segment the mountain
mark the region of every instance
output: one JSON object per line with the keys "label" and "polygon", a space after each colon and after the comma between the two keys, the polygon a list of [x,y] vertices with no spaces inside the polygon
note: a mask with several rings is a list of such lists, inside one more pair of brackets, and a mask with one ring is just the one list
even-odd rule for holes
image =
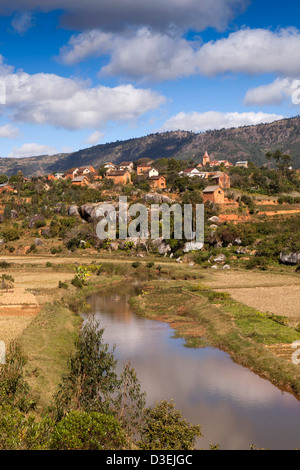
{"label": "mountain", "polygon": [[118,163],[131,160],[135,161],[143,157],[154,159],[173,157],[179,159],[192,160],[196,163],[200,162],[206,149],[213,159],[227,159],[233,163],[240,160],[248,160],[260,165],[266,163],[265,152],[278,149],[293,156],[294,168],[300,168],[300,116],[269,123],[236,128],[216,130],[196,134],[191,132],[179,131],[152,134],[145,137],[138,138],[99,145],[68,154],[59,154],[51,156],[41,156],[18,159],[8,158],[0,158],[0,174],[12,175],[21,169],[25,176],[40,175],[51,173],[55,171],[64,171],[71,167],[80,166],[90,164],[97,168],[107,161]]}

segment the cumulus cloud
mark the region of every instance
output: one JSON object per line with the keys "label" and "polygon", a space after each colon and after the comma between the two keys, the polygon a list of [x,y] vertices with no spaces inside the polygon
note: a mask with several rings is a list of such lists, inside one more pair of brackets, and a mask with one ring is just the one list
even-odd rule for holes
{"label": "cumulus cloud", "polygon": [[284,76],[298,76],[300,72],[300,31],[294,28],[289,28],[273,32],[269,30],[261,29],[245,29],[230,34],[228,38],[212,41],[202,46],[198,54],[197,63],[200,73],[207,75],[215,75],[228,72],[252,74],[275,73],[281,74]]}
{"label": "cumulus cloud", "polygon": [[19,147],[14,147],[11,151],[8,156],[10,158],[23,158],[33,156],[48,155],[52,155],[57,153],[57,152],[56,148],[51,146],[38,144],[36,143],[26,143]]}
{"label": "cumulus cloud", "polygon": [[13,18],[11,23],[14,30],[18,32],[21,35],[25,34],[33,25],[34,23],[34,19],[30,12],[25,12],[23,13],[17,13]]}
{"label": "cumulus cloud", "polygon": [[297,87],[297,81],[289,78],[284,78],[282,79],[278,78],[273,82],[269,84],[260,86],[249,90],[246,94],[244,101],[245,105],[260,105],[258,106],[280,104],[288,98],[291,98]]}
{"label": "cumulus cloud", "polygon": [[59,58],[63,63],[69,65],[77,63],[91,56],[100,56],[110,54],[110,59],[108,65],[104,66],[101,71],[101,75],[121,76],[135,79],[158,80],[174,79],[180,76],[188,76],[196,73],[196,47],[199,46],[198,42],[190,42],[184,39],[152,31],[148,28],[141,28],[136,32],[128,32],[122,35],[110,33],[106,33],[96,30],[72,36],[68,44],[61,48]]}
{"label": "cumulus cloud", "polygon": [[141,115],[157,108],[165,102],[165,98],[149,89],[136,88],[131,85],[122,85],[112,88],[101,86],[90,88],[85,83],[53,74],[46,74],[42,73],[31,75],[24,72],[6,74],[1,78],[5,81],[6,91],[6,106],[10,112],[13,120],[41,124],[47,124],[72,130],[76,129],[97,128],[106,124],[110,121],[132,122],[138,119]]}
{"label": "cumulus cloud", "polygon": [[211,111],[202,113],[194,112],[189,113],[181,112],[167,120],[164,124],[161,130],[166,131],[179,130],[183,130],[197,132],[203,132],[209,130],[237,127],[248,125],[254,125],[262,123],[267,123],[282,119],[285,117],[274,114],[268,114],[260,112],[242,113],[234,112],[230,113],[226,113]]}
{"label": "cumulus cloud", "polygon": [[59,57],[62,62],[69,65],[77,63],[91,56],[109,56],[108,63],[101,69],[101,74],[126,77],[130,79],[149,80],[159,81],[188,76],[195,74],[210,76],[227,73],[240,73],[253,74],[276,73],[285,77],[300,76],[300,31],[293,28],[284,29],[274,32],[262,29],[245,29],[232,33],[228,37],[203,44],[199,41],[189,41],[176,34],[161,33],[152,30],[147,26],[134,31],[128,31],[120,33],[108,33],[98,30],[94,30],[72,36],[68,44],[61,48]]}
{"label": "cumulus cloud", "polygon": [[95,131],[88,136],[86,140],[86,143],[90,145],[94,145],[98,144],[103,137],[104,135],[105,134],[99,131]]}
{"label": "cumulus cloud", "polygon": [[129,25],[138,26],[150,25],[156,29],[163,29],[174,26],[180,29],[192,29],[199,31],[212,27],[221,30],[225,28],[230,20],[243,11],[249,3],[249,0],[193,0],[163,0],[152,0],[151,2],[138,0],[84,0],[42,0],[13,0],[1,0],[0,7],[0,14],[22,11],[40,11],[47,12],[57,10],[63,10],[62,24],[73,29],[87,29],[100,28],[106,30],[123,29]]}
{"label": "cumulus cloud", "polygon": [[9,124],[2,126],[0,126],[0,138],[4,138],[13,139],[17,138],[20,136],[20,132],[18,128],[14,127]]}

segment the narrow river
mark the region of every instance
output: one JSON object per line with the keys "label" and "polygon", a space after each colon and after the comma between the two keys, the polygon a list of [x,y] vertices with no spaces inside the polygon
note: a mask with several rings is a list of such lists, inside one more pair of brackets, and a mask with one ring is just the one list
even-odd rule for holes
{"label": "narrow river", "polygon": [[221,449],[249,450],[252,444],[259,448],[275,450],[280,449],[300,449],[300,403],[292,394],[282,392],[270,383],[243,367],[233,362],[228,354],[214,348],[194,349],[185,348],[183,340],[173,338],[174,331],[165,323],[144,319],[135,314],[128,304],[129,298],[139,292],[139,285],[130,284],[124,287],[116,287],[108,293],[100,293],[90,297],[87,302],[90,306],[88,313],[82,316],[86,319],[93,313],[104,330],[104,340],[111,345],[116,345],[115,353],[120,369],[129,359],[136,371],[143,389],[147,394],[147,404],[151,405],[157,400],[172,399],[185,418],[194,424],[200,424],[203,437],[197,441],[197,448],[208,449],[210,444],[219,444]]}

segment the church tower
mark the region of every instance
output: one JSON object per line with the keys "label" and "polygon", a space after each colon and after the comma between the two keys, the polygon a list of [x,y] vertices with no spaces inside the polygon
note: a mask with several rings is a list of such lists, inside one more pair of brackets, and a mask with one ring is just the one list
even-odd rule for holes
{"label": "church tower", "polygon": [[204,157],[203,155],[203,166],[204,166],[208,163],[210,163],[210,158],[206,150]]}

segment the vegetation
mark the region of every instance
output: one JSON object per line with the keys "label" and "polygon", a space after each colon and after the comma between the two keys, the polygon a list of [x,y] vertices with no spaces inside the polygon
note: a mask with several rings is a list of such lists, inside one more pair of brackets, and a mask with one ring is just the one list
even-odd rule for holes
{"label": "vegetation", "polygon": [[[134,370],[127,363],[119,377],[116,372],[116,361],[113,350],[109,351],[109,346],[103,342],[103,332],[98,323],[93,320],[84,324],[75,346],[75,351],[69,358],[69,370],[62,378],[59,389],[53,397],[52,403],[46,412],[41,415],[36,412],[38,400],[33,398],[33,391],[23,377],[26,360],[18,343],[12,343],[7,358],[7,364],[0,369],[0,450],[84,450],[129,449],[133,444],[133,436],[140,428],[141,442],[136,444],[143,448],[192,449],[195,442],[195,438],[201,434],[199,426],[193,426],[181,419],[181,413],[175,411],[173,403],[163,402],[152,408],[145,409],[145,394],[140,390],[140,386]],[[161,434],[157,425],[154,435],[150,432],[154,414],[161,417]]]}

